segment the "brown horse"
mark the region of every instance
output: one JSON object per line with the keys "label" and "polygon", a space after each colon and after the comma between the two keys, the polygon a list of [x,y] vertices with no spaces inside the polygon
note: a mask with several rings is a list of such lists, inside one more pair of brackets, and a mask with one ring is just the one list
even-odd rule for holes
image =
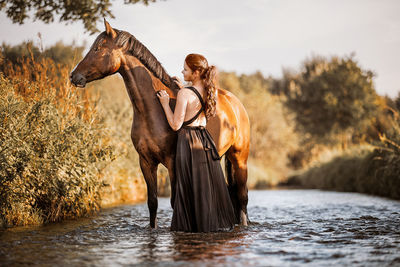
{"label": "brown horse", "polygon": [[[171,105],[174,109],[177,92],[179,88],[174,80],[169,76],[155,57],[146,47],[133,36],[127,32],[114,29],[104,20],[106,31],[99,35],[82,61],[75,67],[70,76],[71,83],[79,87],[84,87],[88,82],[106,77],[117,72],[122,76],[134,110],[134,118],[131,131],[132,142],[139,155],[140,166],[146,182],[148,191],[148,206],[150,214],[150,226],[153,228],[157,227],[156,217],[158,204],[157,195],[157,173],[158,163],[162,164],[168,169],[171,187],[171,205],[175,198],[175,179],[174,170],[177,134],[169,126],[159,101],[155,93],[160,90],[167,90],[171,98]],[[248,200],[247,181],[247,160],[249,152],[250,133],[249,118],[241,102],[231,93],[225,90],[218,89],[217,115],[207,122],[207,128],[213,137],[220,155],[225,155],[226,171],[229,191],[235,211],[236,222],[247,226],[247,204]]]}

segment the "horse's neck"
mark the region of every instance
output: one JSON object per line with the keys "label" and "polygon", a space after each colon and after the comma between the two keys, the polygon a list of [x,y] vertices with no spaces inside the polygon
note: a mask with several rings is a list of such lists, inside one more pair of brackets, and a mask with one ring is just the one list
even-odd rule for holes
{"label": "horse's neck", "polygon": [[135,79],[132,70],[134,69],[122,67],[119,71],[119,72],[123,78],[127,92],[133,106],[134,110],[136,110],[141,113],[142,112],[144,112],[144,106],[142,94],[139,89],[135,81]]}
{"label": "horse's neck", "polygon": [[163,111],[160,104],[158,99],[155,94],[156,93],[152,84],[150,74],[146,71],[144,67],[139,66],[135,65],[127,65],[120,68],[119,72],[123,78],[129,96],[133,106],[136,118],[141,117],[145,118],[147,123],[153,123],[157,124],[162,117]]}

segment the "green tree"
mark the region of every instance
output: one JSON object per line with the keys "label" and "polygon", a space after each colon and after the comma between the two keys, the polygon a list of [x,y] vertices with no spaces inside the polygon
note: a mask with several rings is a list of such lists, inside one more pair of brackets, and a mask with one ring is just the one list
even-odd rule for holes
{"label": "green tree", "polygon": [[291,74],[286,77],[287,81],[282,82],[286,87],[279,91],[285,92],[287,99],[287,105],[296,115],[297,126],[304,132],[321,141],[333,141],[335,136],[348,137],[352,135],[357,129],[365,129],[377,109],[376,101],[377,97],[372,80],[374,75],[371,71],[361,69],[351,55],[345,58],[333,57],[329,60],[322,57],[315,57],[304,62],[300,73],[296,75]]}
{"label": "green tree", "polygon": [[[59,21],[69,23],[67,22],[79,21],[83,22],[85,29],[92,33],[97,32],[96,21],[100,18],[109,17],[114,18],[114,17],[110,9],[112,4],[110,0],[85,0],[81,1],[67,0],[33,0],[29,1],[13,0],[0,0],[0,11],[5,12],[8,17],[15,23],[23,24],[29,16],[30,11],[33,11],[33,19],[42,21],[46,23],[54,22],[54,16],[59,16]],[[157,0],[124,0],[124,4],[133,4],[141,2],[147,6],[150,2],[154,2]]]}

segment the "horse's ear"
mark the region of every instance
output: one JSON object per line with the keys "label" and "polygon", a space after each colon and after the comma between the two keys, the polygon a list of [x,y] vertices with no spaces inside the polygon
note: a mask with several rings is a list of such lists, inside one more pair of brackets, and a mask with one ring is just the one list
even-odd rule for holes
{"label": "horse's ear", "polygon": [[113,38],[114,39],[117,35],[117,33],[115,31],[106,20],[104,17],[104,23],[106,30],[107,35]]}

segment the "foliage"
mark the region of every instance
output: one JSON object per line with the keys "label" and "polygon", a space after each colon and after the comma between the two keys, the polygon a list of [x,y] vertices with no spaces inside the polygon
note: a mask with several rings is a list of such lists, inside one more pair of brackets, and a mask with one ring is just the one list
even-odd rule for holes
{"label": "foliage", "polygon": [[[67,22],[82,21],[86,30],[92,33],[97,32],[96,23],[99,18],[109,17],[114,18],[111,9],[112,4],[110,0],[94,0],[76,1],[46,0],[34,0],[30,1],[10,0],[0,0],[0,11],[4,11],[9,18],[15,23],[23,24],[29,16],[28,14],[32,9],[33,13],[33,18],[36,20],[40,20],[46,23],[50,23],[54,21],[54,16],[59,16],[59,22]],[[133,4],[141,2],[147,5],[151,2],[155,2],[157,0],[124,0],[124,4]]]}
{"label": "foliage", "polygon": [[355,60],[352,56],[344,58],[332,57],[329,61],[322,57],[315,57],[304,62],[300,73],[296,74],[289,72],[284,73],[285,75],[280,84],[281,88],[280,91],[286,94],[288,108],[294,112],[296,117],[297,128],[306,134],[319,141],[325,143],[333,141],[338,141],[337,137],[350,137],[354,133],[355,129],[365,130],[371,119],[375,114],[377,109],[376,100],[377,98],[373,84],[373,73],[360,68]]}
{"label": "foliage", "polygon": [[[37,61],[27,58],[21,66],[11,66],[8,70],[9,78],[0,73],[0,212],[0,222],[6,226],[36,224],[81,216],[99,209],[100,189],[103,185],[102,170],[112,157],[112,149],[95,108],[96,103],[86,91],[76,90],[64,81],[68,80],[69,68],[56,64],[50,58],[43,58]],[[47,75],[53,72],[53,76]]]}

